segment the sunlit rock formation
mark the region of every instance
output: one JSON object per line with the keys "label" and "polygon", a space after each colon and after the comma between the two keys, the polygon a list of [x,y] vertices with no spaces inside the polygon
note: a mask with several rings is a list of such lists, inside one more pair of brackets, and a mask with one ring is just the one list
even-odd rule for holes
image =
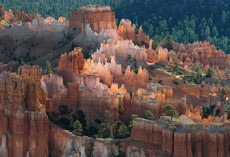
{"label": "sunlit rock formation", "polygon": [[127,63],[127,59],[131,58],[134,59],[133,64],[136,64],[136,67],[142,66],[146,65],[147,55],[145,51],[145,48],[141,48],[133,44],[132,40],[113,40],[106,43],[102,43],[99,50],[95,53],[101,54],[99,53],[105,54],[105,55],[109,60],[111,55],[116,57],[116,61],[120,64],[126,65]]}
{"label": "sunlit rock formation", "polygon": [[[224,157],[230,155],[229,146],[230,145],[229,140],[229,134],[230,128],[229,124],[223,124],[219,126],[214,124],[208,129],[206,129],[200,124],[195,123],[189,119],[185,116],[181,116],[179,119],[172,122],[171,123],[168,117],[168,120],[163,118],[159,120],[155,121],[149,121],[142,119],[137,119],[134,121],[134,125],[132,129],[131,139],[137,141],[155,145],[159,146],[163,153],[167,156],[172,155],[175,157],[179,157],[186,156],[190,157],[195,156],[219,156]],[[146,152],[147,157],[149,154],[149,152]]]}
{"label": "sunlit rock formation", "polygon": [[214,66],[218,66],[221,70],[222,69],[229,67],[229,55],[225,55],[223,51],[219,50],[213,45],[207,42],[194,42],[194,43],[186,45],[175,45],[175,50],[179,52],[180,52],[179,57],[180,58],[184,61],[186,60],[190,60],[192,63],[199,62],[203,64],[204,65]]}
{"label": "sunlit rock formation", "polygon": [[35,31],[40,30],[45,30],[54,32],[67,31],[65,30],[69,27],[69,23],[68,20],[67,20],[63,17],[61,17],[57,20],[52,17],[42,18],[44,17],[38,17],[40,18],[33,19],[33,20],[29,26],[31,27],[29,28]]}
{"label": "sunlit rock formation", "polygon": [[92,29],[93,31],[98,33],[103,29],[116,29],[116,24],[115,13],[111,11],[110,7],[109,6],[101,7],[93,7],[87,6],[89,7],[81,7],[80,10],[76,10],[72,11],[72,15],[71,19],[70,24],[71,29],[79,28],[83,31],[85,31],[86,27],[86,25],[89,25]]}
{"label": "sunlit rock formation", "polygon": [[72,81],[75,74],[79,74],[81,69],[83,68],[83,64],[84,62],[82,50],[81,48],[75,48],[73,51],[68,54],[63,54],[60,59],[58,63],[58,73],[63,76],[65,82],[71,82]]}
{"label": "sunlit rock formation", "polygon": [[36,79],[40,76],[40,70],[37,66],[29,67],[21,67],[19,70],[19,75],[12,73],[7,73],[5,72],[0,74],[0,95],[1,99],[0,108],[0,118],[1,124],[0,131],[1,143],[0,152],[1,156],[21,157],[30,156],[38,157],[41,156],[48,156],[48,118],[45,112],[43,105],[39,103],[39,93],[38,87],[36,83]]}
{"label": "sunlit rock formation", "polygon": [[101,61],[97,62],[91,61],[89,60],[84,64],[83,73],[93,74],[98,75],[103,83],[110,86],[113,82],[117,83],[121,86],[123,83],[128,90],[129,91],[134,91],[138,88],[143,88],[147,87],[148,81],[148,77],[149,75],[147,70],[140,67],[139,66],[137,74],[132,70],[131,70],[130,66],[128,66],[123,74],[121,65],[116,63],[115,58],[114,56],[110,56],[111,60],[110,64],[106,59],[106,62],[105,63],[99,62]]}

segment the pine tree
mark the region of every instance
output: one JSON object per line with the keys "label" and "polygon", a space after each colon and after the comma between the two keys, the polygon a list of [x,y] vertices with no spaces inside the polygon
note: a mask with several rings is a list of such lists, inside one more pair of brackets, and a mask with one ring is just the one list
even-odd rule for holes
{"label": "pine tree", "polygon": [[209,68],[206,74],[206,78],[212,78],[213,74],[213,72],[211,68]]}
{"label": "pine tree", "polygon": [[48,61],[46,61],[46,74],[48,74],[53,73],[52,66],[50,62]]}
{"label": "pine tree", "polygon": [[163,47],[169,49],[167,50],[172,50],[173,46],[173,42],[172,37],[168,35],[163,41],[162,44]]}
{"label": "pine tree", "polygon": [[74,128],[73,133],[78,136],[81,136],[83,132],[82,125],[79,120],[76,120],[74,123]]}
{"label": "pine tree", "polygon": [[228,118],[230,118],[230,106],[227,106],[224,111],[226,113],[227,113]]}
{"label": "pine tree", "polygon": [[154,115],[151,110],[146,110],[144,113],[144,118],[148,120],[154,120],[155,119]]}
{"label": "pine tree", "polygon": [[164,106],[163,107],[163,111],[162,116],[170,116],[171,118],[171,122],[173,117],[176,118],[179,116],[179,115],[176,110],[174,106],[170,105],[166,105]]}
{"label": "pine tree", "polygon": [[129,134],[129,129],[128,128],[125,124],[121,124],[118,129],[117,132],[117,137],[120,138],[124,138],[128,136]]}
{"label": "pine tree", "polygon": [[119,112],[120,114],[124,112],[123,100],[122,97],[119,97],[119,105],[118,103]]}
{"label": "pine tree", "polygon": [[197,84],[201,84],[203,80],[203,78],[202,71],[200,67],[196,67],[194,70],[196,73],[194,80],[195,83]]}
{"label": "pine tree", "polygon": [[222,11],[221,20],[222,23],[225,24],[227,19],[227,15],[225,11]]}

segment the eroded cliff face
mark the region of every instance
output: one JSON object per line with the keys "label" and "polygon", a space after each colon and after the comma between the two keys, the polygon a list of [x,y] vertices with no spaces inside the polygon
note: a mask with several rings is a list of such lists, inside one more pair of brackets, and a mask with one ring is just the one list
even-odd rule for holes
{"label": "eroded cliff face", "polygon": [[153,122],[141,119],[137,119],[134,121],[134,125],[132,129],[131,139],[137,141],[155,145],[159,147],[166,156],[174,155],[172,156],[177,157],[185,157],[183,156],[190,157],[194,156],[197,157],[211,157],[209,156],[216,157],[223,157],[230,156],[230,152],[229,147],[230,147],[229,138],[229,133],[230,128],[229,124],[224,124],[218,126],[214,124],[209,128],[204,128],[202,125],[191,122],[193,121],[187,120],[183,117],[184,122],[167,122],[167,119],[163,119],[159,120]]}
{"label": "eroded cliff face", "polygon": [[101,140],[96,140],[88,137],[82,136],[83,137],[73,135],[73,134],[69,132],[59,128],[57,126],[51,125],[50,128],[49,144],[50,146],[50,155],[53,157],[87,157],[91,156],[98,157],[107,157],[115,155],[118,155],[118,146],[115,144]]}
{"label": "eroded cliff face", "polygon": [[105,54],[105,55],[109,61],[110,60],[110,56],[115,56],[117,64],[123,64],[121,65],[127,66],[128,62],[129,62],[128,59],[132,59],[135,60],[136,63],[135,63],[137,67],[141,66],[145,66],[146,64],[147,57],[146,50],[145,48],[139,47],[134,44],[132,40],[111,40],[106,43],[101,43],[100,48],[94,55],[101,54]]}
{"label": "eroded cliff face", "polygon": [[223,51],[219,50],[217,50],[215,46],[207,42],[194,42],[194,43],[186,45],[176,45],[175,43],[174,47],[175,51],[177,51],[181,53],[178,57],[184,61],[188,61],[192,63],[199,62],[203,64],[204,65],[214,66],[218,66],[220,69],[224,69],[230,66],[229,63],[229,55],[225,55]]}
{"label": "eroded cliff face", "polygon": [[63,76],[65,82],[72,82],[75,74],[79,74],[81,69],[83,68],[84,59],[83,56],[82,49],[80,48],[75,48],[73,51],[68,54],[63,54],[60,59],[58,63],[58,73],[62,76]]}
{"label": "eroded cliff face", "polygon": [[99,76],[100,80],[105,84],[109,86],[111,86],[111,84],[116,83],[121,86],[122,85],[124,85],[126,89],[130,92],[134,92],[139,88],[146,88],[148,83],[148,77],[149,75],[147,70],[142,68],[143,67],[139,67],[137,73],[136,73],[132,70],[130,66],[126,68],[124,74],[122,71],[122,65],[116,63],[115,58],[114,56],[111,56],[111,62],[106,61],[103,63],[99,60],[98,62],[89,60],[85,62],[84,67],[82,71],[83,74],[91,74]]}
{"label": "eroded cliff face", "polygon": [[41,69],[35,66],[32,67],[28,66],[19,68],[19,75],[13,73],[9,73],[5,72],[0,74],[0,95],[1,99],[0,108],[0,117],[1,123],[0,132],[1,142],[0,151],[0,155],[6,157],[40,157],[44,157],[48,156],[48,118],[45,112],[44,107],[39,101],[39,97],[37,97],[38,91],[37,92],[36,79],[42,76],[40,74]]}
{"label": "eroded cliff face", "polygon": [[[7,157],[48,157],[48,155],[55,157],[64,157],[78,156],[85,157],[89,156],[104,157],[112,156],[112,154],[118,154],[118,147],[115,145],[106,143],[102,141],[98,141],[87,137],[78,137],[66,131],[48,123],[48,118],[45,112],[44,108],[39,108],[42,106],[36,106],[38,103],[44,107],[39,101],[38,93],[34,91],[36,83],[40,83],[41,75],[41,69],[37,66],[24,66],[19,68],[18,74],[5,72],[0,74],[0,96],[1,100],[0,107],[0,124],[1,122],[0,131],[0,156]],[[45,83],[45,87],[48,88],[46,92],[51,93],[49,92],[59,93],[63,86],[60,83],[59,86],[54,86],[55,82],[49,82],[56,80],[57,84],[59,79],[52,75],[43,77],[43,82]],[[32,93],[33,99],[27,99],[32,96],[28,95]]]}

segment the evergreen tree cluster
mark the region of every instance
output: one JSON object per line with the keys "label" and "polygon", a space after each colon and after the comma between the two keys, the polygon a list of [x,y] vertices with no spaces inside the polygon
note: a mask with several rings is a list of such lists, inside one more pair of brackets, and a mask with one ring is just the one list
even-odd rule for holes
{"label": "evergreen tree cluster", "polygon": [[[123,3],[117,10],[118,17],[123,17],[128,18],[138,25],[143,25],[144,30],[156,41],[161,41],[169,35],[177,42],[187,44],[196,41],[207,41],[213,44],[219,48],[223,50],[228,54],[230,53],[230,30],[229,26],[230,22],[230,1],[224,0],[179,0],[175,1],[167,0],[162,1],[158,0],[128,0]],[[125,9],[127,8],[133,8],[131,9]]]}

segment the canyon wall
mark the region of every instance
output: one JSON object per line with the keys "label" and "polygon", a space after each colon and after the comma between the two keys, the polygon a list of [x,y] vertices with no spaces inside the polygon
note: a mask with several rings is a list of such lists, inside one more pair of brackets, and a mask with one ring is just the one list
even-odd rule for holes
{"label": "canyon wall", "polygon": [[75,156],[78,157],[86,157],[90,156],[97,157],[107,157],[115,155],[118,155],[118,146],[115,144],[111,142],[107,142],[102,140],[95,140],[95,139],[83,136],[76,136],[69,132],[59,128],[58,127],[54,125],[50,125],[49,141],[50,149],[50,155],[53,157],[64,157],[62,156],[69,157]]}
{"label": "canyon wall", "polygon": [[[134,125],[132,129],[131,137],[134,141],[145,142],[143,143],[153,144],[159,146],[165,156],[169,156],[173,155],[175,157],[207,157],[225,157],[230,156],[230,148],[229,150],[230,145],[229,141],[230,135],[230,128],[229,124],[225,124],[217,126],[213,124],[210,128],[205,129],[202,125],[194,123],[188,120],[184,120],[183,122],[176,122],[172,123],[167,120],[162,119],[155,121],[149,121],[142,119],[137,119],[134,121]],[[185,117],[182,118],[185,119]]]}
{"label": "canyon wall", "polygon": [[40,103],[39,90],[37,85],[37,81],[41,78],[41,69],[36,66],[24,66],[19,68],[19,75],[11,73],[4,72],[0,74],[0,96],[1,100],[0,105],[0,119],[1,123],[0,132],[0,139],[1,143],[0,150],[0,156],[9,157],[48,157],[48,118],[45,112],[44,106]]}

